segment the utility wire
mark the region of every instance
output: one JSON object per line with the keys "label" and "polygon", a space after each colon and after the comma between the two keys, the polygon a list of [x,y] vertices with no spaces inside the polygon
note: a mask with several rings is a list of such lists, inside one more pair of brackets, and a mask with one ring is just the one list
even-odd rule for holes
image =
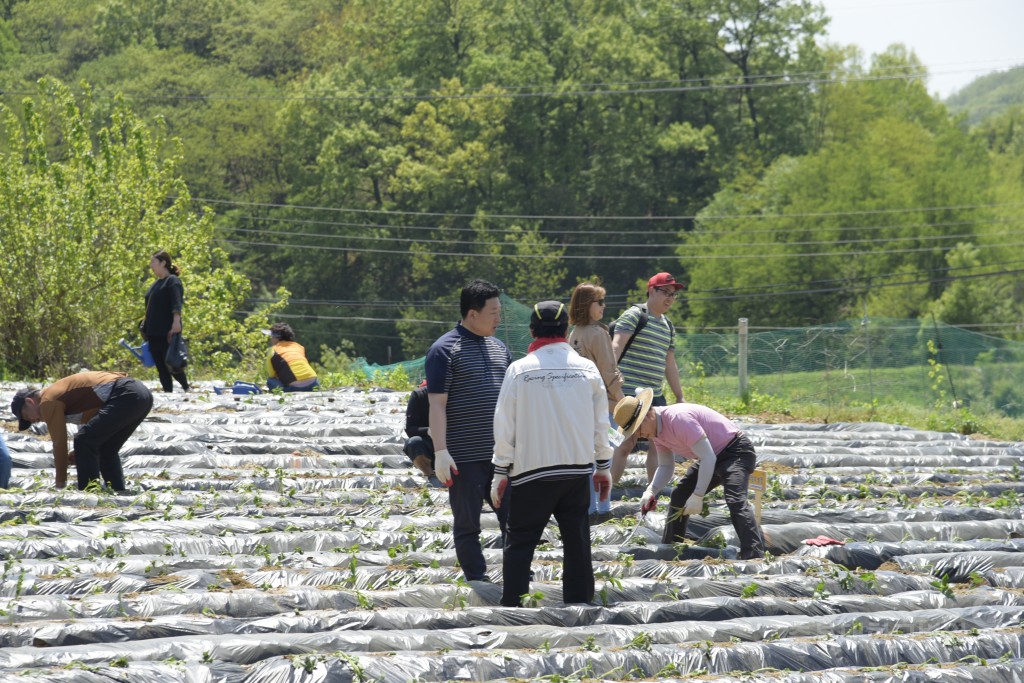
{"label": "utility wire", "polygon": [[767,219],[882,215],[995,208],[1024,207],[1024,201],[900,208],[783,214],[760,214],[644,216],[607,216],[552,214],[516,214],[400,211],[344,207],[325,207],[310,205],[296,205],[260,202],[247,202],[193,197],[190,201],[209,204],[224,204],[234,206],[251,206],[267,208],[296,209],[341,213],[369,214],[395,216],[420,216],[526,220],[632,221],[638,222],[657,221],[693,221]]}
{"label": "utility wire", "polygon": [[[705,260],[726,261],[739,261],[755,259],[780,258],[788,258],[877,255],[884,252],[863,250],[855,251],[825,252],[728,254],[648,254],[644,255],[626,254],[611,254],[583,255],[574,253],[544,254],[470,253],[472,252],[426,251],[413,253],[406,250],[396,250],[334,246],[284,244],[271,242],[244,241],[215,238],[215,242],[251,247],[306,249],[328,251],[385,254],[409,256],[433,256],[486,258],[528,260],[648,260],[656,258],[670,258],[682,261],[701,261]],[[936,246],[915,248],[888,249],[883,253],[887,255],[925,252],[934,250]],[[1024,246],[1024,242],[1006,242],[994,244],[972,244],[975,249],[987,249]]]}
{"label": "utility wire", "polygon": [[[777,292],[725,295],[703,297],[696,294],[692,294],[687,298],[691,300],[713,301],[732,300],[758,298],[771,298],[783,296],[830,293],[850,290],[856,287],[844,286],[837,287],[799,290],[790,290],[783,292]],[[1024,273],[1024,269],[1016,269],[994,273],[989,273],[920,279],[910,281],[868,284],[867,289],[898,287],[920,284],[929,284],[939,282],[950,282],[1008,275],[1017,275]]]}
{"label": "utility wire", "polygon": [[[699,291],[688,294],[687,299],[694,301],[723,301],[749,299],[772,299],[800,295],[830,293],[862,288],[848,283],[842,286],[811,288],[773,292],[704,296]],[[983,273],[943,277],[933,277],[899,282],[877,283],[869,283],[868,289],[875,289],[908,286],[918,284],[928,284],[938,282],[949,282],[1006,276],[1015,276],[1024,273],[1024,269],[1014,269],[991,273]],[[349,321],[394,323],[406,323],[448,325],[455,324],[450,321],[354,316],[332,316],[316,314],[280,314],[275,313],[274,317],[291,318],[299,318],[312,320]],[[765,328],[769,329],[783,329],[781,328]]]}
{"label": "utility wire", "polygon": [[[975,239],[1018,234],[1019,230],[979,234],[971,233],[874,238],[754,242],[736,243],[719,243],[711,244],[687,241],[687,247],[692,248],[706,249],[789,246],[860,244],[889,244],[912,241],[922,242],[955,239]],[[414,237],[391,237],[372,235],[351,235],[271,230],[238,227],[228,229],[238,232],[293,237],[322,238],[336,240],[352,240],[374,242],[484,246],[501,246],[516,247],[516,243],[506,241],[454,240]],[[561,242],[562,243],[550,243],[550,247],[561,248],[587,249],[608,248],[622,248],[622,243],[581,243],[577,244]],[[644,243],[630,248],[667,248],[676,249],[681,245],[677,240],[671,243]],[[297,244],[290,242],[282,242],[281,246],[287,247],[298,246],[316,246],[306,243]]]}
{"label": "utility wire", "polygon": [[[916,72],[895,75],[829,76],[817,78],[791,79],[781,75],[777,81],[686,85],[679,84],[659,86],[619,88],[609,84],[603,84],[590,88],[573,83],[567,84],[570,89],[557,89],[557,85],[547,85],[547,90],[517,92],[497,86],[472,92],[445,93],[443,85],[425,94],[414,91],[341,90],[335,95],[234,94],[222,92],[182,93],[167,92],[158,94],[148,92],[125,90],[108,91],[93,90],[91,97],[110,99],[120,97],[136,101],[240,101],[263,100],[276,101],[326,102],[378,100],[421,101],[516,99],[554,99],[584,97],[629,96],[724,91],[744,91],[788,87],[818,86],[836,84],[924,79],[929,74],[923,69]],[[31,96],[39,93],[26,90],[10,90],[3,94]],[[744,78],[741,74],[736,74],[732,80]]]}
{"label": "utility wire", "polygon": [[[326,221],[285,217],[248,215],[244,216],[231,216],[231,220],[262,222],[400,231],[416,231],[501,234],[521,234],[525,232],[520,228],[481,228],[440,226],[411,226],[399,224],[384,224]],[[916,228],[952,227],[1004,223],[1018,223],[1020,219],[994,218],[986,220],[966,221],[951,221],[905,224],[860,226],[827,226],[829,230],[852,231],[906,230]],[[529,232],[546,235],[590,235],[669,236],[678,237],[684,230],[678,227],[658,230],[631,230],[624,232],[621,228],[613,230],[594,230],[581,226],[576,230],[530,229]],[[795,228],[776,228],[743,230],[685,231],[695,237],[706,235],[718,238],[731,235],[789,234],[795,232],[803,232],[813,228],[806,226]],[[254,228],[243,228],[219,223],[215,228],[221,230],[231,230],[286,235],[306,235],[320,237],[344,237],[348,235],[334,233],[307,233],[299,231],[275,230],[261,230]]]}

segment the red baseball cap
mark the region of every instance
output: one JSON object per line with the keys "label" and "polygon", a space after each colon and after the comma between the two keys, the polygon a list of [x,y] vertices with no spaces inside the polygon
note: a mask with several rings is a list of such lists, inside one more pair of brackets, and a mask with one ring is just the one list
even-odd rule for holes
{"label": "red baseball cap", "polygon": [[665,287],[670,286],[676,289],[677,291],[685,288],[685,284],[677,282],[671,274],[666,272],[661,272],[650,278],[648,282],[649,288]]}

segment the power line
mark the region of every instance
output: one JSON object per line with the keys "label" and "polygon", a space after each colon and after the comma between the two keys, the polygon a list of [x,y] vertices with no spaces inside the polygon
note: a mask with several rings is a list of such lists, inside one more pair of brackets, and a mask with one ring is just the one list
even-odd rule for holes
{"label": "power line", "polygon": [[[858,283],[913,276],[917,277],[939,273],[944,274],[1010,265],[1021,264],[1024,260],[1014,260],[997,262],[974,266],[964,266],[953,268],[944,268],[940,270],[920,271],[916,273],[902,273],[896,272],[828,279],[822,279],[805,282],[787,282],[756,285],[749,285],[740,287],[701,289],[691,291],[704,293],[727,292],[774,289],[778,287],[831,285],[837,283],[842,283],[848,286],[853,286]],[[997,271],[996,275],[1002,274],[1001,270]]]}
{"label": "power line", "polygon": [[[411,226],[399,224],[383,224],[328,221],[270,216],[250,216],[232,216],[233,219],[277,223],[367,229],[470,233],[522,234],[524,230],[517,228],[484,228],[440,226]],[[854,226],[827,226],[829,230],[845,231],[879,231],[883,230],[988,225],[1000,223],[1018,223],[1019,219],[1000,218],[987,220],[965,221],[950,221],[888,225]],[[546,235],[627,235],[631,236],[648,235],[660,236],[667,235],[677,236],[684,230],[678,227],[662,230],[630,230],[625,234],[622,229],[612,230],[596,230],[583,227],[575,230],[532,229],[528,232]],[[725,231],[696,231],[687,233],[694,235],[708,234],[717,238],[729,235],[785,234],[792,232],[804,232],[810,228],[802,226],[795,228],[777,228]],[[350,236],[336,233],[309,233],[293,231],[234,227],[230,225],[217,224],[216,229],[256,233],[338,238]],[[412,241],[424,241],[417,238],[400,238]],[[617,244],[608,246],[622,246]]]}
{"label": "power line", "polygon": [[[419,324],[445,325],[450,326],[454,324],[453,321],[425,320],[409,318],[389,318],[354,316],[336,316],[316,315],[314,319],[323,320],[346,321],[373,322],[401,322]],[[311,316],[300,314],[287,314],[275,312],[271,317],[292,318],[307,318]]]}
{"label": "power line", "polygon": [[[846,282],[843,286],[808,288],[775,292],[769,292],[707,296],[701,296],[696,292],[688,294],[687,299],[694,301],[720,301],[750,299],[769,299],[800,295],[830,293],[849,290],[855,287],[854,283]],[[1024,273],[1024,269],[1013,269],[995,272],[971,274],[943,277],[932,277],[907,281],[869,284],[869,288],[875,289],[906,286],[939,282],[949,282],[1018,275]],[[274,317],[312,320],[345,321],[364,321],[390,323],[416,323],[454,325],[454,321],[427,321],[403,318],[397,318],[330,316],[315,314],[280,314],[275,313]],[[253,312],[236,312],[236,314],[250,314]]]}
{"label": "power line", "polygon": [[[293,249],[309,249],[327,251],[385,254],[408,256],[439,256],[508,259],[531,260],[649,260],[653,258],[670,258],[682,261],[700,261],[704,260],[735,261],[772,258],[788,258],[877,255],[883,252],[862,250],[856,251],[824,252],[731,254],[707,254],[703,255],[685,254],[649,254],[645,255],[615,254],[584,255],[573,253],[563,253],[556,256],[548,254],[520,254],[453,252],[444,251],[436,252],[425,251],[413,253],[406,250],[396,250],[334,246],[295,244],[284,245],[280,243],[232,240],[215,237],[215,242],[253,247],[266,247],[279,249],[283,246]],[[886,249],[884,255],[927,252],[934,250],[935,246],[929,247],[894,249]],[[986,249],[1024,246],[1024,241],[992,244],[972,244],[976,249]],[[782,247],[786,243],[776,243]]]}
{"label": "power line", "polygon": [[[848,285],[828,288],[797,290],[791,290],[784,292],[774,292],[728,295],[714,296],[710,297],[690,296],[687,299],[704,301],[719,300],[731,300],[812,294],[831,293],[850,290]],[[939,282],[950,282],[1008,275],[1018,275],[1024,272],[1024,268],[993,273],[983,273],[977,274],[912,280],[912,281],[884,283],[876,284],[868,288],[880,288],[899,287],[920,284],[929,284]]]}
{"label": "power line", "polygon": [[[942,281],[932,275],[936,273],[946,274],[1024,263],[1024,260],[1012,260],[973,266],[965,266],[913,273],[883,273],[852,277],[813,280],[806,282],[780,282],[729,288],[696,289],[687,292],[687,297],[691,299],[693,294],[710,294],[718,292],[730,292],[766,290],[797,285],[809,286],[830,285],[840,283],[846,288],[856,287],[861,283],[870,283],[893,278],[928,275],[928,282]],[[307,299],[289,299],[289,304],[299,306],[330,306],[338,308],[387,308],[392,309],[410,306],[418,308],[437,307],[455,310],[459,301],[410,301],[388,300],[369,301],[361,300]],[[626,302],[631,298],[628,294],[619,294],[607,293],[605,298],[613,303]],[[274,303],[277,299],[250,297],[245,300],[250,303]],[[978,276],[1000,276],[1018,271],[1010,270],[974,274]],[[814,289],[814,291],[834,291],[831,289]]]}
{"label": "power line", "polygon": [[[284,223],[377,229],[471,233],[479,232],[513,234],[523,232],[522,228],[482,228],[435,225],[414,225],[325,221],[297,218],[289,218],[273,216],[230,216],[234,219]],[[553,230],[543,229],[529,230],[541,234],[594,234],[617,235],[623,234],[622,229],[610,230],[594,230],[587,228],[576,230]],[[667,230],[656,230],[646,231],[630,230],[629,235],[655,235],[678,234],[680,227]],[[219,224],[216,228],[229,230],[234,229],[242,230],[244,229]],[[288,233],[284,231],[272,231],[284,234],[303,234],[301,233]]]}
{"label": "power line", "polygon": [[[936,278],[931,274],[938,273],[945,274],[1024,263],[1024,260],[1013,260],[974,266],[965,266],[915,273],[884,273],[852,277],[814,280],[806,282],[782,282],[727,288],[694,289],[687,291],[687,298],[701,298],[694,295],[724,292],[733,293],[769,290],[797,285],[811,286],[815,287],[811,292],[827,292],[867,285],[881,286],[886,279],[928,275],[928,280],[918,280],[918,282],[938,282],[949,278]],[[289,305],[300,306],[328,306],[339,308],[395,309],[410,306],[417,308],[440,308],[456,310],[458,306],[458,301],[410,301],[388,300],[368,301],[362,300],[308,299],[289,299]],[[607,293],[605,297],[607,301],[615,304],[628,302],[631,297],[627,294],[617,294]],[[977,277],[991,276],[996,277],[1018,272],[1015,270],[975,273]],[[250,297],[244,300],[248,303],[275,303],[277,299]],[[842,283],[843,287],[834,288],[818,287]],[[385,320],[405,320],[399,318]]]}
{"label": "power line", "polygon": [[[671,81],[672,85],[618,88],[614,83],[603,83],[588,87],[573,83],[568,85],[573,89],[559,90],[557,84],[547,84],[547,90],[517,91],[511,90],[522,86],[483,86],[474,92],[444,93],[443,86],[432,88],[433,92],[382,90],[341,90],[335,95],[234,94],[229,91],[209,91],[202,93],[182,93],[121,90],[114,91],[94,90],[91,97],[113,99],[119,97],[139,101],[214,101],[221,100],[250,101],[254,100],[319,102],[378,100],[425,101],[492,99],[554,99],[584,97],[629,96],[724,91],[744,91],[788,87],[816,86],[833,84],[923,79],[929,75],[925,69],[901,74],[852,76],[793,79],[785,75],[774,76],[779,80],[768,82],[716,83],[685,86],[685,81]],[[3,94],[26,96],[38,95],[37,91],[11,90]],[[732,79],[746,78],[741,74],[736,74]]]}
{"label": "power line", "polygon": [[260,202],[248,202],[192,197],[191,201],[210,204],[225,204],[235,206],[253,206],[267,208],[298,209],[339,213],[369,214],[395,216],[419,216],[528,220],[632,221],[694,221],[753,219],[768,219],[881,215],[1017,207],[1024,206],[1024,202],[996,202],[981,204],[942,205],[938,206],[823,212],[811,212],[788,214],[769,214],[765,213],[725,215],[623,216],[608,216],[553,214],[514,214],[404,211],[343,207],[325,207],[310,205],[296,205]]}
{"label": "power line", "polygon": [[[844,239],[754,242],[720,244],[709,244],[698,242],[687,242],[687,247],[711,249],[749,247],[826,245],[857,244],[888,244],[912,241],[921,242],[956,239],[974,239],[1017,234],[1019,231],[983,233],[968,233],[877,238]],[[337,240],[353,240],[374,242],[484,246],[500,246],[515,247],[517,243],[476,240],[468,241],[413,237],[392,237],[369,235],[346,235],[257,229],[253,228],[224,228],[239,232],[297,237],[321,238]],[[568,244],[564,242],[550,245],[559,248],[591,249],[606,248],[622,248],[622,243],[592,243]],[[675,249],[679,247],[678,241],[666,244],[648,243],[631,246],[632,249],[670,248]],[[299,245],[289,242],[282,242],[280,246],[316,246],[305,243]]]}

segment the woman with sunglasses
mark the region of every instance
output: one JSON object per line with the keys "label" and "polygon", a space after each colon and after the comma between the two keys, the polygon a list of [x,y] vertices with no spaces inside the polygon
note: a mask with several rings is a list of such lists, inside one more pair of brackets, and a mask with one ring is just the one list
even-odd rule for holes
{"label": "woman with sunglasses", "polygon": [[[605,384],[610,415],[615,406],[624,396],[622,388],[623,379],[613,354],[608,328],[601,321],[604,315],[606,290],[598,285],[588,282],[583,282],[576,286],[571,295],[569,310],[569,321],[574,327],[568,338],[569,343],[576,352],[595,363]],[[605,521],[611,517],[611,500],[601,501],[592,489],[590,512],[592,524]]]}

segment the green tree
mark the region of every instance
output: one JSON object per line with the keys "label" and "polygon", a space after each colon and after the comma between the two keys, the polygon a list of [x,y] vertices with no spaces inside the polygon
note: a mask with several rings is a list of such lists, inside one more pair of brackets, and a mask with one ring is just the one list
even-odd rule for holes
{"label": "green tree", "polygon": [[266,342],[259,333],[269,309],[240,319],[233,316],[249,292],[249,282],[228,264],[225,253],[214,246],[211,220],[193,209],[187,188],[177,173],[179,159],[175,154],[161,159],[157,150],[166,149],[161,130],[147,127],[122,103],[105,122],[96,121],[89,93],[77,100],[67,87],[54,80],[43,80],[37,97],[24,99],[21,119],[8,107],[0,108],[4,152],[0,157],[0,248],[8,262],[0,276],[0,316],[5,321],[0,338],[6,372],[22,376],[58,375],[77,367],[107,367],[127,364],[116,340],[133,332],[143,313],[142,296],[153,276],[145,271],[151,254],[162,247],[170,251],[183,268],[187,291],[185,330],[198,365],[219,369],[241,358],[251,360],[262,352]]}
{"label": "green tree", "polygon": [[[980,226],[991,220],[989,167],[984,148],[948,119],[943,106],[928,95],[921,80],[857,82],[830,88],[822,147],[805,157],[779,159],[759,178],[741,178],[710,204],[679,254],[691,268],[694,295],[690,300],[693,322],[699,325],[734,325],[737,317],[749,317],[761,324],[808,325],[861,315],[867,301],[874,315],[920,315],[945,290],[948,267],[946,255],[961,242],[975,242]],[[897,65],[912,69],[915,60],[898,46],[877,58],[874,67],[884,72]],[[877,293],[877,285],[905,284],[898,307],[886,311],[884,304],[895,299]],[[853,99],[857,116],[851,117],[845,103]]]}
{"label": "green tree", "polygon": [[179,171],[188,179],[193,196],[215,200],[238,199],[253,201],[278,196],[284,191],[280,171],[282,151],[275,134],[277,103],[272,96],[278,91],[271,83],[248,77],[229,65],[220,65],[175,48],[165,50],[148,46],[134,45],[114,54],[93,61],[81,68],[78,75],[108,95],[103,99],[97,98],[96,106],[110,111],[115,106],[111,94],[123,94],[137,115],[145,119],[160,117],[166,122],[169,134],[181,142],[183,150]]}
{"label": "green tree", "polygon": [[[598,273],[614,298],[622,297],[643,273],[672,269],[678,233],[693,228],[691,219],[663,221],[664,216],[693,216],[720,188],[746,175],[757,177],[782,155],[801,156],[820,139],[817,89],[796,75],[824,70],[834,57],[817,46],[825,22],[817,5],[803,0],[679,0],[611,1],[481,0],[157,0],[137,7],[123,0],[23,0],[12,7],[10,26],[23,51],[2,85],[48,73],[90,80],[102,94],[121,92],[140,118],[164,117],[169,135],[180,139],[184,150],[178,167],[194,196],[210,200],[218,236],[233,262],[258,282],[257,299],[269,301],[278,285],[302,294],[288,312],[302,317],[300,334],[313,349],[352,338],[359,353],[383,359],[386,346],[422,353],[425,331],[438,325],[437,305],[449,310],[464,279],[482,274],[523,300],[564,294],[581,273]],[[395,318],[409,318],[419,337],[398,329]]]}

